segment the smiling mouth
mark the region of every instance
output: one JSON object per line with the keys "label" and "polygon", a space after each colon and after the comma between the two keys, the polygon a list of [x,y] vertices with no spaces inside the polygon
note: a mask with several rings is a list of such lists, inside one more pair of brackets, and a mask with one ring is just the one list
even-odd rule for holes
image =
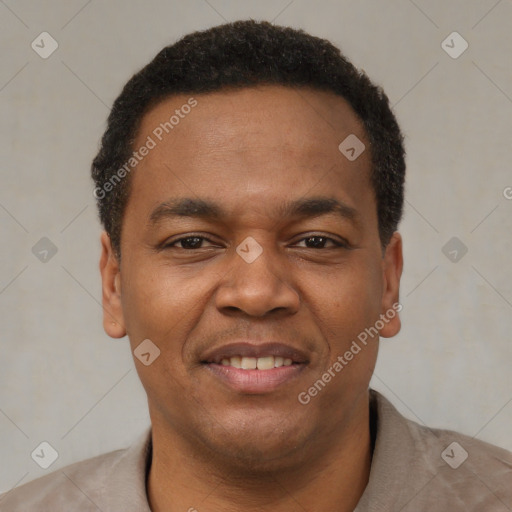
{"label": "smiling mouth", "polygon": [[294,363],[291,358],[285,358],[280,356],[266,355],[268,356],[258,357],[235,356],[228,358],[224,358],[220,361],[222,366],[228,366],[239,369],[246,370],[268,370],[285,366],[290,366]]}
{"label": "smiling mouth", "polygon": [[309,364],[309,360],[305,353],[290,346],[278,343],[268,343],[260,345],[245,343],[234,343],[212,351],[201,360],[202,365],[215,380],[232,391],[244,394],[268,394],[285,385],[289,385],[292,381],[296,379]]}

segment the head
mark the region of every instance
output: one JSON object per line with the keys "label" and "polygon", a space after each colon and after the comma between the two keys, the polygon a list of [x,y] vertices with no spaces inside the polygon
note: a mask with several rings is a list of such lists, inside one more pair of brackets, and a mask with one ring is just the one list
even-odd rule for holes
{"label": "head", "polygon": [[[100,150],[91,167],[103,227],[101,263],[106,332],[114,338],[128,334],[133,351],[148,338],[151,353],[157,347],[161,354],[148,365],[134,359],[147,394],[154,432],[169,433],[213,456],[267,469],[305,456],[306,445],[320,453],[339,429],[349,429],[364,417],[368,385],[376,361],[379,336],[394,336],[400,328],[396,307],[402,264],[401,239],[396,230],[402,213],[405,164],[401,133],[384,92],[346,60],[332,44],[296,30],[250,21],[225,25],[190,35],[166,48],[128,82],[114,104]],[[293,362],[288,376],[260,388],[228,376],[222,364],[246,350],[268,362],[288,354]],[[348,158],[339,143],[356,140],[357,158]],[[302,396],[328,372],[328,384]],[[373,327],[373,335],[353,346],[363,332]]]}

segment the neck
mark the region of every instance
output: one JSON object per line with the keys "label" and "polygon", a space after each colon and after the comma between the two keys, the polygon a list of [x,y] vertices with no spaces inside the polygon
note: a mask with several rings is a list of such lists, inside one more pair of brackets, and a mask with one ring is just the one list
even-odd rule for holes
{"label": "neck", "polygon": [[342,512],[354,510],[368,482],[371,464],[372,450],[368,396],[365,404],[349,423],[333,431],[328,442],[318,446],[313,442],[301,451],[301,461],[280,465],[278,471],[239,471],[219,463],[215,455],[208,456],[195,450],[177,434],[158,427],[153,421],[152,433],[153,455],[147,483],[149,501],[153,512],[205,512],[237,511],[252,512],[261,511],[283,512],[311,510],[336,510]]}

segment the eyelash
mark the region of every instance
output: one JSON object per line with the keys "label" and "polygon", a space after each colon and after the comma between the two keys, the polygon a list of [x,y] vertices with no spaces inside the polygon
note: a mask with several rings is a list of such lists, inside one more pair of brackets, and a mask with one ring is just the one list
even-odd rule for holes
{"label": "eyelash", "polygon": [[[329,248],[350,248],[348,242],[343,242],[327,236],[323,235],[316,235],[314,234],[301,238],[298,242],[313,238],[321,238],[331,242],[335,245]],[[207,241],[213,244],[213,242],[208,238],[198,234],[192,234],[185,237],[182,237],[171,242],[167,243],[162,246],[162,249],[169,249],[176,248],[176,244],[182,241],[190,239],[198,238],[204,241]],[[180,247],[178,248],[187,251],[191,251],[205,248],[204,247],[194,248],[188,248]],[[324,247],[319,248],[309,247],[303,247],[309,249],[327,249]]]}

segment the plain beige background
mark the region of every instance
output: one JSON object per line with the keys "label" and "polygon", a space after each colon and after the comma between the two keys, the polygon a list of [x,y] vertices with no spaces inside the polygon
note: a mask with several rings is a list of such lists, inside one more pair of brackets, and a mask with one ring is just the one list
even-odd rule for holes
{"label": "plain beige background", "polygon": [[[254,18],[302,28],[315,35],[328,38],[387,92],[406,137],[408,171],[406,214],[401,229],[405,243],[405,268],[402,282],[403,328],[398,337],[383,340],[372,386],[384,393],[406,416],[433,427],[451,428],[512,450],[512,272],[510,268],[512,244],[512,63],[512,0],[325,0],[191,1],[51,0],[44,1],[6,0],[0,3],[0,30],[2,61],[0,72],[1,145],[0,229],[2,248],[0,259],[0,492],[72,462],[127,445],[148,425],[145,397],[134,368],[127,340],[111,340],[102,331],[98,264],[100,234],[89,171],[112,102],[130,76],[149,61],[157,51],[186,33],[237,19]],[[49,442],[60,456],[48,470],[40,469],[29,455],[43,441]],[[58,48],[47,60],[40,57],[30,46],[44,30],[58,42]],[[455,30],[470,46],[457,58],[450,57],[441,44]],[[44,264],[31,251],[40,238],[49,237],[58,252]],[[469,249],[458,262],[451,261],[442,247],[454,236]],[[447,43],[458,51],[464,41],[450,37]]]}

